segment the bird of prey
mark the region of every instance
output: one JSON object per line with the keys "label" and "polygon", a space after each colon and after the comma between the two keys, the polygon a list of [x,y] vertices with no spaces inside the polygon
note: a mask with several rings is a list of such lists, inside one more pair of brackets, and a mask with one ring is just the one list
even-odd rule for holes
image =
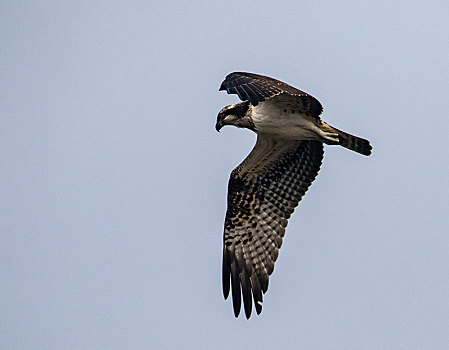
{"label": "bird of prey", "polygon": [[219,90],[226,90],[228,94],[237,94],[242,101],[225,107],[218,114],[216,124],[217,132],[225,125],[231,125],[252,130],[257,134],[257,141],[252,151],[231,173],[228,186],[227,212],[225,217],[222,274],[223,293],[226,300],[232,289],[234,315],[238,318],[243,300],[246,319],[251,316],[253,299],[257,315],[262,311],[262,293],[267,292],[269,277],[273,271],[288,220],[301,199],[317,175],[323,158],[323,143],[329,145],[339,145],[366,156],[370,155],[372,148],[369,141],[346,133],[331,126],[320,119],[322,105],[316,98],[283,82],[263,75],[241,72],[235,72],[228,75],[221,85]]}

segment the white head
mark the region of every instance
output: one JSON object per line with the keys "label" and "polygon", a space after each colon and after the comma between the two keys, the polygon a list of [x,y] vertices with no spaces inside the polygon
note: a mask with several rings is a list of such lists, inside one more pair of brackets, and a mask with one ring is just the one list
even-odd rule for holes
{"label": "white head", "polygon": [[249,101],[245,101],[224,107],[219,113],[217,117],[216,128],[219,132],[221,128],[226,125],[233,125],[237,127],[246,128],[253,130],[254,126],[251,116],[252,111],[252,107]]}

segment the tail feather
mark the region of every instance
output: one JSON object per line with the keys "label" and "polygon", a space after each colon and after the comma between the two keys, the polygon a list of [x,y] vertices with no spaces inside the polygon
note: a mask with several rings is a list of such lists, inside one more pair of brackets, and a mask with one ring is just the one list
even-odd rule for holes
{"label": "tail feather", "polygon": [[369,141],[365,139],[346,133],[329,125],[327,125],[332,131],[338,134],[339,142],[334,144],[338,144],[346,148],[361,154],[367,156],[371,154],[372,147]]}

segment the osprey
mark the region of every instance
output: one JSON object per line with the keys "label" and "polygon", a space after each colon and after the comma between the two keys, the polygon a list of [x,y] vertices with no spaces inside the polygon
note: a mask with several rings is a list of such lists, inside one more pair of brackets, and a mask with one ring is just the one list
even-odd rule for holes
{"label": "osprey", "polygon": [[216,128],[218,132],[225,124],[252,130],[257,134],[257,141],[253,149],[243,162],[231,172],[228,187],[228,205],[225,219],[222,273],[223,294],[226,300],[231,289],[235,318],[240,314],[242,296],[246,318],[251,316],[253,299],[257,315],[262,311],[262,293],[267,292],[269,277],[273,271],[288,220],[301,199],[317,175],[323,158],[323,143],[330,145],[339,145],[364,155],[369,156],[372,148],[369,141],[349,134],[335,128],[321,120],[322,106],[316,98],[283,82],[269,77],[251,73],[235,72],[228,75],[219,88],[230,94],[237,94],[242,101],[223,108],[217,116]]}

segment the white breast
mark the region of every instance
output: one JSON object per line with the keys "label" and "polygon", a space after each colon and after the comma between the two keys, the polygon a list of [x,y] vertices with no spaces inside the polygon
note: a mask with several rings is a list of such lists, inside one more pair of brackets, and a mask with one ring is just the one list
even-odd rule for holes
{"label": "white breast", "polygon": [[257,106],[253,107],[252,112],[252,117],[254,124],[257,133],[271,135],[281,139],[294,140],[307,140],[316,139],[318,135],[313,131],[316,127],[312,120],[303,113],[294,109],[294,106],[290,106],[278,103],[273,103],[272,99],[261,103]]}

